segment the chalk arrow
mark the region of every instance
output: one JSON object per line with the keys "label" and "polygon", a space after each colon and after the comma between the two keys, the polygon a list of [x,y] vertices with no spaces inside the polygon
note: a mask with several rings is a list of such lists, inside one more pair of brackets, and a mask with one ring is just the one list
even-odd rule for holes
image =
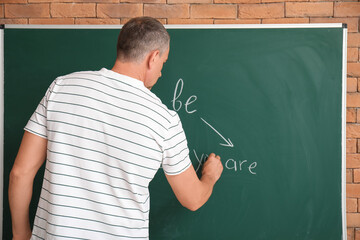
{"label": "chalk arrow", "polygon": [[233,144],[229,138],[227,139],[224,137],[223,137],[221,133],[215,129],[215,128],[202,118],[200,117],[202,121],[206,124],[221,137],[226,143],[226,144],[224,143],[220,143],[220,145],[227,147],[234,147],[234,145]]}

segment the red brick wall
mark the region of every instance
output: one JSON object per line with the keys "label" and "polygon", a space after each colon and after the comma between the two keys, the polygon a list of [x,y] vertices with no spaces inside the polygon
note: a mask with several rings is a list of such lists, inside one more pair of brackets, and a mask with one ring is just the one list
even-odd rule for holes
{"label": "red brick wall", "polygon": [[340,22],[348,24],[348,50],[347,123],[347,172],[346,176],[347,188],[347,212],[348,240],[360,239],[360,98],[360,57],[359,53],[360,43],[360,2],[355,0],[340,1],[328,0],[203,0],[146,0],[142,1],[134,0],[47,0],[0,0],[0,24],[123,24],[131,17],[146,15],[157,18],[164,24],[259,24],[286,23],[329,23]]}

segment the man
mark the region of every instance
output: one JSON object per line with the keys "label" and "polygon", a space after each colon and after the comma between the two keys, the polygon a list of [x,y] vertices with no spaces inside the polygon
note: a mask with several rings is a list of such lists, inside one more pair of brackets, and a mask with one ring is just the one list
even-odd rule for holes
{"label": "man", "polygon": [[[219,157],[212,153],[203,167],[201,180],[198,178],[190,161],[186,138],[179,118],[176,112],[168,110],[150,90],[161,75],[162,68],[168,57],[169,51],[169,36],[164,27],[157,20],[147,17],[133,18],[124,25],[119,35],[117,59],[112,70],[103,69],[99,71],[78,72],[57,78],[50,86],[41,102],[27,124],[20,148],[10,175],[9,194],[14,240],[19,239],[148,239],[149,203],[148,185],[161,165],[168,181],[180,203],[185,207],[194,211],[203,205],[211,195],[213,187],[221,175],[223,168]],[[46,165],[42,189],[32,233],[29,222],[29,205],[32,193],[33,178],[46,158]]]}

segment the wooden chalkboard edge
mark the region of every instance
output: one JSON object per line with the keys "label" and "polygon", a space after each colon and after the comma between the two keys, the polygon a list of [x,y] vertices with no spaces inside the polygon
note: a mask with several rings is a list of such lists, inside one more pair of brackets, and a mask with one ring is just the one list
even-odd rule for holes
{"label": "wooden chalkboard edge", "polygon": [[43,24],[45,25],[29,24],[5,24],[5,28],[8,29],[122,29],[120,28],[124,25],[49,25]]}
{"label": "wooden chalkboard edge", "polygon": [[[260,29],[283,28],[343,28],[343,23],[312,23],[310,24],[192,24],[182,25],[184,24],[174,25],[163,25],[168,29],[179,29],[177,28],[186,29],[228,29],[226,28],[233,29],[240,29],[253,28]],[[14,24],[6,24],[4,27],[8,29],[13,29],[11,28],[20,29],[121,29],[122,25],[37,25],[27,24],[29,25],[21,24],[18,25]]]}
{"label": "wooden chalkboard edge", "polygon": [[342,237],[343,240],[347,240],[347,232],[346,209],[346,105],[347,83],[347,28],[346,24],[343,24],[343,43],[342,76],[342,195],[342,226],[343,230]]}
{"label": "wooden chalkboard edge", "polygon": [[0,144],[0,190],[1,188],[0,195],[0,236],[2,239],[3,233],[3,196],[4,196],[3,192],[4,186],[4,148],[3,150],[4,144],[4,25],[1,25],[0,32]]}
{"label": "wooden chalkboard edge", "polygon": [[293,28],[341,28],[343,27],[342,23],[312,23],[310,24],[208,24],[186,25],[166,25],[164,26],[168,29],[245,29],[249,28],[254,29],[262,29]]}
{"label": "wooden chalkboard edge", "polygon": [[[347,48],[347,24],[338,24],[300,24],[309,27],[319,27],[321,26],[325,28],[343,28],[343,50],[342,85],[343,90],[342,99],[342,171],[342,230],[343,228],[342,237],[343,240],[347,240],[346,208],[346,158],[346,86],[346,62],[347,56],[346,52]],[[55,29],[57,28],[62,29],[66,28],[79,29],[85,28],[94,29],[102,29],[106,28],[113,29],[121,29],[121,25],[106,26],[102,25],[94,27],[95,26],[71,26],[67,25],[57,26],[52,25],[44,26],[34,25],[21,27],[21,25],[1,25],[0,34],[0,80],[0,121],[1,129],[4,129],[4,53],[4,28],[42,28]],[[0,131],[0,139],[2,143],[0,147],[0,187],[3,189],[4,168],[3,149],[4,138],[3,133],[5,131]],[[0,236],[4,235],[3,234],[3,191],[1,191],[0,196]],[[203,25],[196,25],[188,26],[181,25],[182,28],[196,28]],[[280,26],[278,25],[270,24],[273,26],[267,26],[264,28],[275,28]],[[294,24],[281,24],[282,27],[288,26],[294,26]],[[218,25],[212,25],[211,28],[222,28]],[[172,28],[176,25],[170,25],[169,29]],[[245,24],[239,27],[244,28]]]}

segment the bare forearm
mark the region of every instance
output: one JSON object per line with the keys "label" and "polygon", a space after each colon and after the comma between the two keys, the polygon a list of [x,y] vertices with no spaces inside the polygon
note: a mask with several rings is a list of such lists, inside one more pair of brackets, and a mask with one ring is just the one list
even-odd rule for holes
{"label": "bare forearm", "polygon": [[199,208],[207,202],[211,195],[215,184],[219,178],[222,172],[223,168],[220,159],[221,158],[213,153],[209,155],[209,159],[208,160],[203,167],[202,176],[200,180],[201,185],[200,188],[201,189],[197,208],[195,210]]}
{"label": "bare forearm", "polygon": [[200,180],[197,176],[195,171],[192,166],[180,175],[176,176],[166,175],[167,178],[177,198],[182,205],[190,210],[194,211],[201,207],[207,200],[211,196],[213,186],[211,184],[210,178],[203,176]]}
{"label": "bare forearm", "polygon": [[192,166],[182,173],[178,175],[172,176],[167,174],[166,176],[177,198],[182,205],[192,211],[195,211],[205,204],[210,197],[213,191],[214,186],[221,174],[223,169],[222,164],[219,157],[212,153],[207,161],[204,165],[201,179],[199,179],[193,167]]}
{"label": "bare forearm", "polygon": [[212,193],[214,185],[215,185],[216,181],[210,177],[206,175],[204,176],[202,176],[200,180],[200,183],[197,190],[196,191],[198,194],[197,198],[196,196],[197,201],[195,203],[193,207],[194,208],[189,210],[195,211],[206,203],[210,197]]}
{"label": "bare forearm", "polygon": [[32,194],[32,185],[33,181],[32,180],[12,172],[10,175],[9,192],[9,201],[12,219],[12,226],[14,239],[29,239],[31,235],[31,232],[29,220],[29,205],[31,200]]}
{"label": "bare forearm", "polygon": [[9,189],[9,200],[12,219],[13,240],[26,240],[30,239],[31,233],[29,218],[29,206],[32,195],[33,181],[37,172],[43,163],[46,157],[47,141],[46,139],[25,131],[19,150],[19,151],[10,174]]}

